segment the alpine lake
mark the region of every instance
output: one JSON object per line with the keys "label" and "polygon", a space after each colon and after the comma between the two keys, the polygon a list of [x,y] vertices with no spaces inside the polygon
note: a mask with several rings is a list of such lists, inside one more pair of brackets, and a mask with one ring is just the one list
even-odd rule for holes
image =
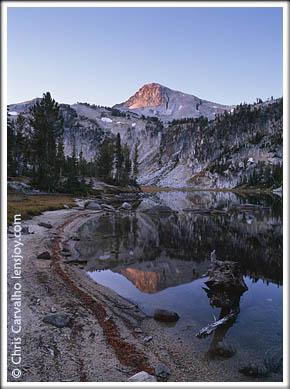
{"label": "alpine lake", "polygon": [[[180,318],[173,323],[159,325],[172,336],[173,342],[181,340],[196,350],[198,357],[207,359],[224,369],[238,370],[249,362],[267,368],[265,377],[261,374],[260,381],[282,381],[283,333],[283,231],[282,194],[236,194],[231,192],[199,191],[164,191],[155,193],[146,193],[137,201],[131,203],[133,209],[125,211],[105,212],[84,223],[78,231],[79,240],[75,247],[82,259],[86,259],[87,263],[85,270],[94,281],[112,289],[123,297],[135,303],[147,316],[153,316],[155,307],[177,312]],[[202,328],[222,318],[222,308],[212,304],[205,283],[213,249],[218,260],[237,262],[240,266],[242,277],[248,289],[235,299],[238,313],[232,320],[220,326],[208,336],[200,338],[196,336]],[[226,345],[224,351],[214,353],[218,342]]]}

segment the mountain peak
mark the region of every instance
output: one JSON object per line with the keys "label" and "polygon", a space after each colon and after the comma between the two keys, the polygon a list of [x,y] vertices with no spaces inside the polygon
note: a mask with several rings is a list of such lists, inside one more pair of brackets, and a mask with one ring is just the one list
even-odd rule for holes
{"label": "mountain peak", "polygon": [[150,83],[144,85],[132,96],[125,102],[121,105],[125,108],[129,108],[131,109],[145,107],[159,106],[165,104],[166,100],[165,92],[167,88],[158,83]]}
{"label": "mountain peak", "polygon": [[229,111],[234,107],[223,105],[200,99],[199,97],[171,89],[158,83],[150,83],[144,85],[132,96],[125,102],[115,105],[114,108],[126,110],[134,110],[134,112],[147,116],[156,116],[164,121],[168,121],[175,119],[190,117],[196,118],[197,117],[204,116],[210,119],[214,119],[217,114],[221,114],[225,110]]}

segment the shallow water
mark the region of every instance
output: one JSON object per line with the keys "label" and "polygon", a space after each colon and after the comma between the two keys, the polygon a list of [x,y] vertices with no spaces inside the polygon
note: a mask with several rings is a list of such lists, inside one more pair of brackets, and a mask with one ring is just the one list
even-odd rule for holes
{"label": "shallow water", "polygon": [[[83,225],[79,231],[80,241],[75,245],[81,257],[88,261],[86,270],[93,280],[114,290],[122,296],[136,303],[147,315],[152,315],[157,307],[172,310],[178,313],[180,318],[176,324],[165,328],[172,336],[197,349],[201,357],[211,357],[209,352],[217,340],[222,340],[231,345],[236,351],[234,356],[226,360],[214,360],[210,363],[220,363],[223,368],[238,370],[244,362],[262,362],[266,351],[270,349],[282,351],[282,300],[283,263],[282,256],[282,200],[277,196],[244,197],[229,193],[199,192],[163,192],[146,196],[133,212],[118,212],[99,216]],[[240,312],[233,323],[220,329],[205,339],[198,339],[195,335],[203,327],[219,318],[221,308],[211,307],[205,288],[205,274],[210,263],[210,254],[214,248],[218,259],[233,260],[240,263],[248,290],[240,298],[239,304]],[[149,208],[159,205],[170,207],[175,212],[148,212]],[[198,208],[216,209],[216,213],[199,214]],[[282,381],[282,371],[275,374],[275,380]]]}

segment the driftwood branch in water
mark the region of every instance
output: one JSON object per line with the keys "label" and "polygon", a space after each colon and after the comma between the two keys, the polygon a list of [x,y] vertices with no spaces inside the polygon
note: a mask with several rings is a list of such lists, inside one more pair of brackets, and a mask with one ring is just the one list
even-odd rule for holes
{"label": "driftwood branch in water", "polygon": [[196,337],[200,338],[204,338],[210,335],[216,328],[225,324],[231,320],[235,320],[236,316],[237,316],[237,312],[231,313],[216,321],[208,325],[200,330],[196,335]]}

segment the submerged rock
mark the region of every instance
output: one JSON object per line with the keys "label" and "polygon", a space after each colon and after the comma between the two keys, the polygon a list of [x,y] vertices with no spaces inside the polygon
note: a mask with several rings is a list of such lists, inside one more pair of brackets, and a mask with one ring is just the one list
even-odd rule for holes
{"label": "submerged rock", "polygon": [[156,378],[154,376],[150,375],[146,372],[144,371],[142,371],[132,376],[128,379],[128,381],[133,382],[156,382]]}
{"label": "submerged rock", "polygon": [[37,259],[42,259],[49,260],[51,259],[51,255],[48,251],[44,251],[46,252],[43,252],[37,256]]}
{"label": "submerged rock", "polygon": [[46,315],[43,319],[43,323],[44,322],[48,324],[51,324],[59,328],[67,327],[69,324],[71,319],[69,315],[65,313],[59,313],[55,314],[50,314]]}
{"label": "submerged rock", "polygon": [[224,341],[221,341],[217,343],[215,348],[212,350],[212,354],[223,358],[229,358],[233,356],[236,352],[236,350],[229,344]]}
{"label": "submerged rock", "polygon": [[267,370],[271,372],[278,372],[282,369],[283,365],[283,348],[278,346],[277,347],[273,347],[269,349],[265,352],[264,359],[264,364]]}
{"label": "submerged rock", "polygon": [[171,371],[165,364],[161,363],[157,365],[155,369],[155,375],[160,378],[165,379],[167,379],[171,373]]}
{"label": "submerged rock", "polygon": [[179,315],[175,312],[157,308],[154,312],[154,319],[160,321],[169,322],[173,322],[178,320],[179,319]]}
{"label": "submerged rock", "polygon": [[268,375],[268,372],[265,366],[254,363],[249,363],[249,364],[242,367],[239,371],[240,372],[247,376],[252,377],[258,378],[260,377],[264,377]]}

